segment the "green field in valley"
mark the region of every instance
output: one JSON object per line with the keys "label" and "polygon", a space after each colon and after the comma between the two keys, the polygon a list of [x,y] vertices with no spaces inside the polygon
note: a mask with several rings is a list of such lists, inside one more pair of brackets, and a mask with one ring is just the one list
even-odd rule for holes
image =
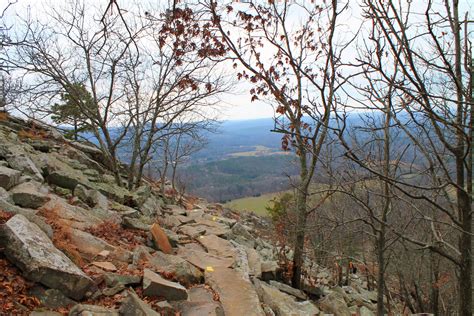
{"label": "green field in valley", "polygon": [[266,207],[270,205],[270,201],[276,197],[277,197],[282,193],[270,193],[255,197],[249,197],[237,199],[231,201],[225,204],[225,206],[238,211],[251,211],[257,214],[257,215],[264,216],[268,215]]}

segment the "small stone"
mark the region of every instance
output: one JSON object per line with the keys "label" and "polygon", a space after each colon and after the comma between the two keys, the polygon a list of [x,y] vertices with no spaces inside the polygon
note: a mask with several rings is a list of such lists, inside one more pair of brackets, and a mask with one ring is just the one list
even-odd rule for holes
{"label": "small stone", "polygon": [[104,250],[100,252],[99,251],[98,256],[106,258],[107,257],[110,255],[110,251],[106,250]]}
{"label": "small stone", "polygon": [[106,271],[108,271],[112,272],[117,271],[117,268],[113,263],[109,262],[102,261],[100,262],[92,262],[92,266],[93,265],[102,269]]}
{"label": "small stone", "polygon": [[91,305],[83,304],[78,304],[72,308],[69,313],[69,316],[119,316],[119,315],[118,311],[100,306]]}
{"label": "small stone", "polygon": [[118,284],[110,288],[107,288],[102,291],[103,295],[108,296],[112,296],[124,290],[125,288],[126,287],[122,284]]}
{"label": "small stone", "polygon": [[141,276],[133,275],[122,275],[114,273],[106,273],[104,276],[104,280],[106,284],[108,287],[112,287],[118,284],[127,285],[135,285],[141,283],[142,279],[142,277]]}

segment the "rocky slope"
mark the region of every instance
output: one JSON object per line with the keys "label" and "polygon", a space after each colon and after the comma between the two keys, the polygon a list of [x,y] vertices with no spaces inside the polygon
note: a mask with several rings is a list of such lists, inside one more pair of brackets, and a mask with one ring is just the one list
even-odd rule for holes
{"label": "rocky slope", "polygon": [[38,122],[24,121],[11,117],[0,120],[0,314],[15,315],[213,315],[320,315],[328,313],[339,315],[373,315],[376,293],[367,291],[361,280],[354,275],[348,288],[331,287],[331,272],[323,267],[314,268],[311,286],[307,284],[305,292],[294,289],[281,282],[277,254],[279,250],[269,240],[256,236],[257,227],[266,223],[254,215],[240,215],[203,200],[189,197],[161,196],[158,185],[145,181],[143,186],[132,192],[116,185],[112,176],[103,164],[100,151],[89,145],[66,140],[60,133]]}

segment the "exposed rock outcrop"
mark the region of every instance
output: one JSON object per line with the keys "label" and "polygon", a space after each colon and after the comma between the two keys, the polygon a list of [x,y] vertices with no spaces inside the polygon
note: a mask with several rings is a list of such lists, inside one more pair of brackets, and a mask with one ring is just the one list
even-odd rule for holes
{"label": "exposed rock outcrop", "polygon": [[[329,287],[331,276],[330,270],[322,268],[312,274],[317,285],[307,283],[303,292],[281,282],[282,272],[276,253],[287,252],[287,257],[292,258],[291,249],[277,247],[270,241],[258,236],[255,224],[264,222],[259,217],[248,214],[237,214],[219,205],[181,195],[178,200],[172,193],[164,196],[158,184],[144,180],[140,187],[131,191],[115,183],[115,179],[104,164],[102,152],[91,144],[69,141],[54,129],[36,123],[13,119],[0,122],[0,224],[0,259],[6,257],[10,263],[18,268],[26,279],[36,282],[27,294],[36,296],[38,311],[31,307],[24,307],[34,315],[56,315],[55,310],[69,310],[70,315],[173,315],[177,313],[184,315],[321,315],[325,313],[348,316],[352,312],[371,316],[375,309],[376,292],[367,291],[360,280],[351,280],[352,287]],[[31,125],[40,130],[42,137],[17,136],[21,130],[28,136]],[[13,306],[7,313],[16,314]]]}

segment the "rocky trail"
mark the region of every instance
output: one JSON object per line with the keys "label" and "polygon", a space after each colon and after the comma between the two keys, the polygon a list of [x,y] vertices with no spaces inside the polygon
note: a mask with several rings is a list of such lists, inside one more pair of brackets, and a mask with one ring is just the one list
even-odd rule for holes
{"label": "rocky trail", "polygon": [[297,290],[283,283],[277,255],[280,249],[269,240],[259,237],[256,226],[269,224],[252,214],[239,214],[200,199],[186,196],[180,197],[166,186],[164,196],[158,184],[145,180],[142,186],[132,192],[115,184],[114,178],[103,163],[102,153],[92,145],[68,141],[58,132],[40,123],[11,118],[0,122],[0,315],[200,315],[354,315],[373,315],[377,293],[366,290],[363,281],[353,274],[349,287],[331,286],[331,270],[313,265],[313,280],[305,285],[305,292]]}

